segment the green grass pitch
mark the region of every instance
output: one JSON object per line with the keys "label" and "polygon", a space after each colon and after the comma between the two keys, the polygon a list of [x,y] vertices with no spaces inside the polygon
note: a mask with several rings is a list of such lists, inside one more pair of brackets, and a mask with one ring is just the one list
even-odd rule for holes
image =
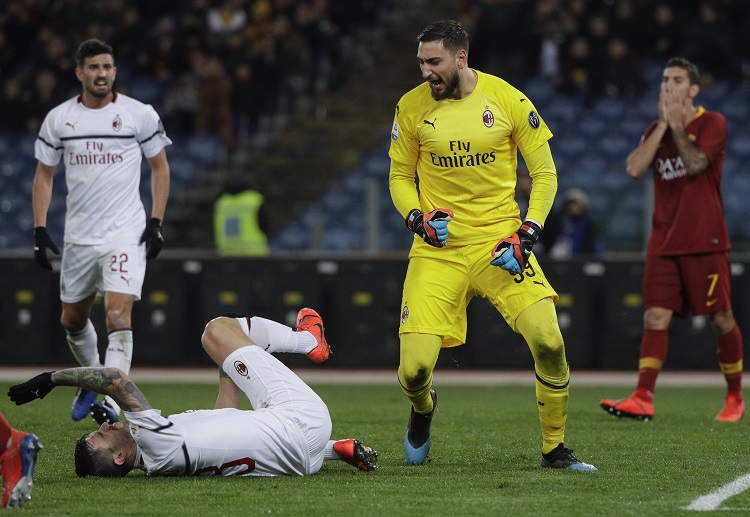
{"label": "green grass pitch", "polygon": [[[18,408],[5,399],[0,409],[15,427],[38,434],[44,445],[38,460],[31,501],[20,511],[32,515],[69,516],[99,516],[103,514],[165,516],[273,515],[292,516],[480,516],[497,515],[520,516],[669,516],[695,513],[684,509],[692,501],[750,472],[750,451],[747,419],[737,424],[716,423],[712,420],[723,404],[723,388],[658,388],[655,420],[648,422],[612,419],[598,407],[599,399],[628,395],[629,387],[572,387],[566,441],[578,457],[599,467],[599,472],[587,473],[551,470],[539,468],[541,438],[532,386],[439,386],[439,407],[433,422],[431,462],[417,468],[404,464],[403,439],[409,408],[397,385],[313,385],[329,406],[333,421],[333,438],[356,437],[379,451],[379,471],[363,473],[342,462],[327,462],[317,475],[306,477],[260,478],[148,478],[139,472],[122,479],[77,479],[72,466],[73,441],[96,427],[91,419],[73,423],[68,412],[75,390],[59,387],[46,398]],[[205,384],[139,384],[151,403],[165,414],[214,406],[216,387]],[[750,510],[750,492],[741,492],[718,505],[723,514]],[[11,383],[0,384],[4,394]]]}

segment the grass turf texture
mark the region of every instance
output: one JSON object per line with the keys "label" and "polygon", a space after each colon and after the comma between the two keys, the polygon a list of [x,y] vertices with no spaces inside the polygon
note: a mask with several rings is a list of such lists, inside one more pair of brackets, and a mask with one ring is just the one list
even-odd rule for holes
{"label": "grass turf texture", "polygon": [[[630,388],[572,387],[566,441],[578,457],[599,467],[600,472],[586,473],[539,468],[541,439],[532,386],[437,386],[441,403],[433,422],[433,443],[430,462],[417,468],[405,465],[402,443],[410,407],[396,385],[314,385],[329,407],[333,421],[333,438],[356,437],[379,451],[379,471],[363,473],[344,463],[327,461],[317,475],[306,477],[254,478],[149,478],[136,471],[123,479],[80,479],[75,476],[72,459],[74,440],[96,427],[91,419],[73,423],[68,412],[75,390],[59,387],[44,399],[17,408],[5,399],[0,409],[15,427],[37,434],[44,445],[36,468],[32,498],[21,511],[36,515],[215,515],[426,516],[547,515],[564,516],[685,515],[683,508],[696,498],[750,472],[750,449],[747,445],[747,420],[737,424],[715,423],[712,418],[721,408],[724,392],[719,388],[658,388],[655,420],[648,422],[615,419],[599,409],[599,399],[629,395]],[[165,414],[214,406],[216,387],[203,384],[140,384],[151,403]],[[722,509],[750,509],[750,493],[744,492],[723,502]],[[0,385],[4,395],[10,383]]]}

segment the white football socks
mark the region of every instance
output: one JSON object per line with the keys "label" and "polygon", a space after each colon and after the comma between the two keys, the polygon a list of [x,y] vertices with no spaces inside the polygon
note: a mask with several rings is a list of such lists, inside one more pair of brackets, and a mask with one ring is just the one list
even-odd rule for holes
{"label": "white football socks", "polygon": [[[133,340],[133,335],[132,330],[120,330],[109,333],[108,338],[109,342],[106,352],[104,366],[118,368],[127,374],[129,374],[132,360]],[[109,396],[105,396],[105,400],[114,410],[119,417],[120,411],[120,406]]]}
{"label": "white football socks", "polygon": [[251,317],[250,322],[248,335],[252,342],[270,353],[276,352],[299,353],[307,354],[317,346],[317,339],[310,333],[306,331],[300,332],[296,332],[287,326],[271,320],[259,317]]}
{"label": "white football socks", "polygon": [[333,449],[333,445],[338,441],[333,440],[329,440],[326,445],[324,451],[324,460],[340,460],[341,458],[339,454]]}
{"label": "white football socks", "polygon": [[81,366],[90,367],[99,367],[101,364],[98,349],[98,338],[93,324],[89,318],[83,329],[73,332],[66,331],[66,339],[71,350],[76,360]]}

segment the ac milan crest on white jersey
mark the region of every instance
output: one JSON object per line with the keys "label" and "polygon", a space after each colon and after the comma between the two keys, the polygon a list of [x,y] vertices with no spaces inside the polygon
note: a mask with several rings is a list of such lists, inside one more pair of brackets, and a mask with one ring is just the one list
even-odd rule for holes
{"label": "ac milan crest on white jersey", "polygon": [[43,123],[35,145],[35,158],[46,165],[56,166],[62,158],[68,191],[65,227],[65,242],[90,245],[128,238],[139,238],[145,226],[146,216],[139,192],[142,156],[153,157],[172,142],[167,136],[156,112],[151,106],[121,94],[115,94],[113,101],[99,109],[91,109],[84,106],[77,97],[64,102],[49,112]]}

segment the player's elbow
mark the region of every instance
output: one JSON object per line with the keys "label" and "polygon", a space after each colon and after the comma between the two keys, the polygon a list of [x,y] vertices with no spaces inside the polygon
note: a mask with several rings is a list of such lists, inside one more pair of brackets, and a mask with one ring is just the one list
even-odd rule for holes
{"label": "player's elbow", "polygon": [[626,167],[626,174],[631,178],[637,179],[641,177],[645,173],[645,169],[629,161]]}
{"label": "player's elbow", "polygon": [[116,367],[103,367],[104,374],[107,378],[111,380],[113,384],[116,384],[116,380],[121,379],[125,383],[129,382],[130,380],[127,374],[122,370]]}

